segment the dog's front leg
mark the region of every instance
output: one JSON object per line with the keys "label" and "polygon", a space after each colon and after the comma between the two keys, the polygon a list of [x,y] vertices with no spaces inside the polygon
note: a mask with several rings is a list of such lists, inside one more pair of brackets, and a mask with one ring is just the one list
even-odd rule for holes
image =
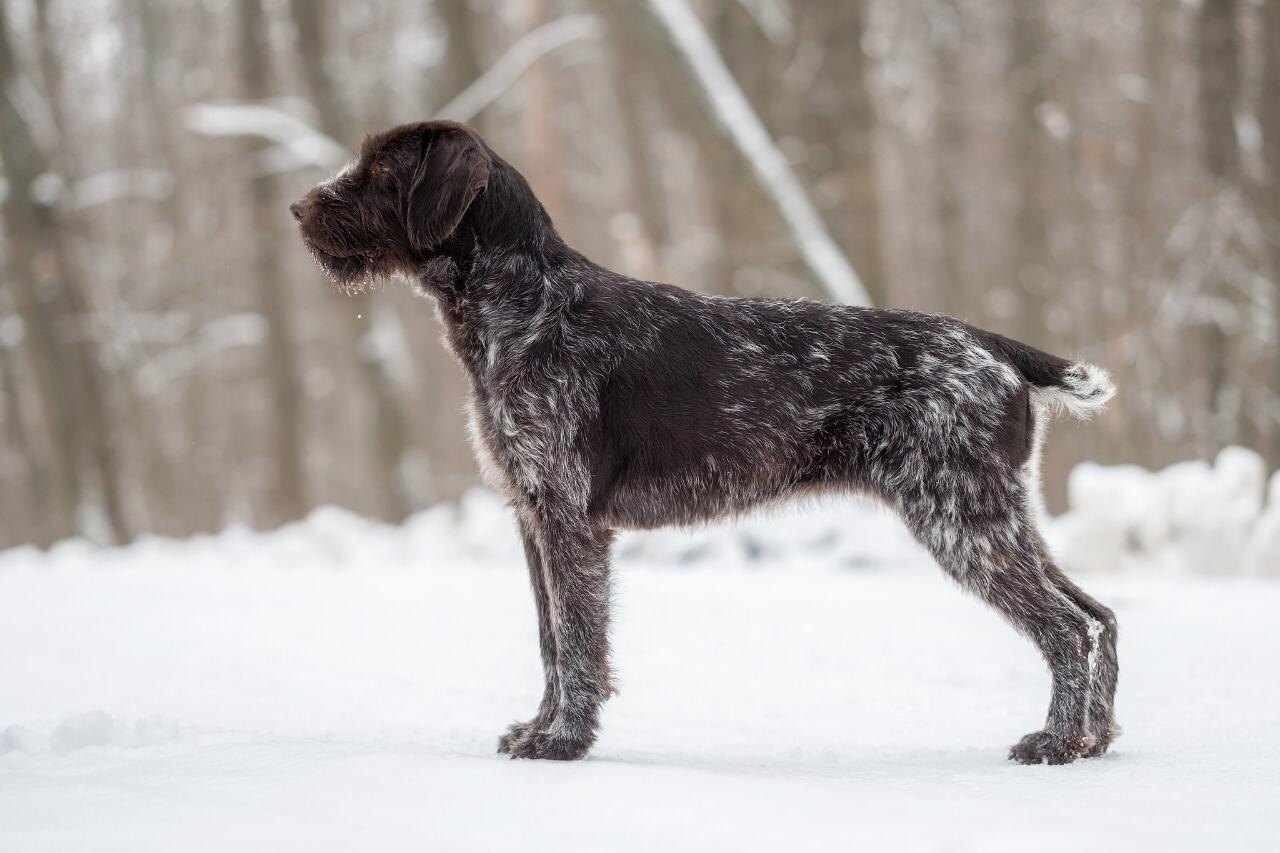
{"label": "dog's front leg", "polygon": [[609,575],[608,554],[610,533],[595,530],[585,518],[554,507],[549,511],[538,511],[531,519],[545,589],[548,620],[554,644],[554,676],[548,676],[548,691],[558,690],[553,714],[504,739],[499,748],[513,757],[570,760],[583,757],[595,740],[600,705],[613,692],[608,645]]}
{"label": "dog's front leg", "polygon": [[550,596],[536,533],[536,521],[520,513],[519,524],[521,537],[528,568],[530,583],[536,604],[540,652],[544,673],[544,691],[537,713],[530,721],[514,723],[499,740],[498,752],[511,754],[513,745],[524,739],[529,733],[549,728],[554,719],[560,696],[560,684],[557,666],[556,639],[552,622]]}

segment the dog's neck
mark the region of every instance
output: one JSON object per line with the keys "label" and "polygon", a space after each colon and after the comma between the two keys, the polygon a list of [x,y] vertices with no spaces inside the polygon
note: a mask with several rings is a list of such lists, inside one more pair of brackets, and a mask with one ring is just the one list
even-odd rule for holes
{"label": "dog's neck", "polygon": [[576,300],[573,283],[581,278],[567,272],[571,267],[591,263],[567,245],[555,229],[552,220],[518,171],[498,158],[487,188],[479,195],[455,232],[419,265],[416,277],[421,290],[434,297],[446,330],[446,341],[473,379],[496,363],[496,354],[531,333],[527,320],[552,305],[561,310]]}
{"label": "dog's neck", "polygon": [[490,150],[492,164],[486,186],[475,199],[456,230],[419,265],[416,275],[423,289],[446,303],[525,297],[527,288],[544,279],[573,253],[557,232],[549,215],[521,174]]}

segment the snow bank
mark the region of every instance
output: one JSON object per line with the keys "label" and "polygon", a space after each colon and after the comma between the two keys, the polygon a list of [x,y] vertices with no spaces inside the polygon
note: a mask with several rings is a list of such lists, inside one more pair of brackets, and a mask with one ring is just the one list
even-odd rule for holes
{"label": "snow bank", "polygon": [[[1178,463],[1156,473],[1133,466],[1079,465],[1069,478],[1069,512],[1049,522],[1049,539],[1059,560],[1072,571],[1216,575],[1280,575],[1280,473],[1272,478],[1269,498],[1264,503],[1265,467],[1260,455],[1241,447],[1224,449],[1212,465],[1199,461]],[[20,567],[63,570],[161,566],[233,571],[327,569],[337,571],[418,569],[437,566],[518,567],[524,563],[511,514],[492,493],[475,488],[456,504],[443,504],[417,514],[398,527],[373,521],[335,507],[319,507],[303,521],[261,533],[237,526],[216,534],[181,540],[147,537],[123,549],[102,549],[81,539],[62,542],[45,554],[29,547],[0,551],[0,571]],[[673,570],[707,567],[736,570],[894,571],[932,565],[895,516],[876,504],[852,498],[828,498],[764,510],[734,522],[691,529],[624,534],[614,551],[621,565]]]}
{"label": "snow bank", "polygon": [[189,733],[175,721],[161,717],[151,717],[131,720],[125,720],[102,711],[95,711],[66,717],[52,723],[48,722],[31,725],[11,725],[0,731],[0,756],[10,753],[37,755],[51,753],[61,755],[89,747],[107,747],[138,749],[184,738]]}
{"label": "snow bank", "polygon": [[1069,512],[1052,521],[1050,538],[1061,561],[1074,571],[1134,571],[1173,574],[1237,575],[1280,575],[1280,471],[1272,477],[1269,497],[1264,504],[1265,462],[1257,453],[1237,446],[1222,450],[1212,465],[1203,461],[1181,462],[1155,472],[1133,466],[1101,466],[1085,462],[1072,471],[1068,484]]}
{"label": "snow bank", "polygon": [[[29,546],[0,552],[0,571],[21,567],[62,570],[138,567],[142,565],[169,565],[176,569],[387,570],[441,566],[521,566],[524,555],[509,511],[493,493],[474,488],[456,504],[443,504],[415,515],[399,526],[377,522],[332,506],[317,508],[305,520],[262,533],[237,525],[217,534],[196,536],[185,540],[145,537],[125,548],[101,548],[81,539],[65,541],[43,553]],[[865,569],[919,564],[928,560],[896,518],[878,506],[850,499],[831,500],[762,511],[732,524],[623,534],[615,551],[619,563],[674,569],[714,565],[739,569],[763,567]]]}

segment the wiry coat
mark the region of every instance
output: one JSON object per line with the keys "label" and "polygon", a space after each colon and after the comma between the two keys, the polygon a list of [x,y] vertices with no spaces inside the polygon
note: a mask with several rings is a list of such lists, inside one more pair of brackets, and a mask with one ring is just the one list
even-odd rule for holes
{"label": "wiry coat", "polygon": [[579,758],[593,743],[601,704],[613,691],[608,649],[609,547],[615,530],[709,521],[801,494],[837,490],[873,495],[893,507],[948,574],[997,609],[1041,648],[1054,677],[1046,728],[1022,739],[1011,751],[1017,760],[1063,762],[1103,752],[1117,732],[1111,711],[1117,671],[1115,617],[1056,569],[1035,526],[1041,434],[1053,408],[1087,416],[1114,393],[1105,373],[943,316],[785,300],[711,298],[668,285],[635,281],[592,263],[564,243],[522,177],[466,127],[439,122],[401,127],[368,140],[356,164],[293,206],[305,240],[322,266],[344,285],[392,272],[408,274],[437,301],[451,347],[471,379],[471,428],[487,482],[507,497],[519,522],[537,605],[546,688],[536,716],[504,734],[499,748],[515,757]]}

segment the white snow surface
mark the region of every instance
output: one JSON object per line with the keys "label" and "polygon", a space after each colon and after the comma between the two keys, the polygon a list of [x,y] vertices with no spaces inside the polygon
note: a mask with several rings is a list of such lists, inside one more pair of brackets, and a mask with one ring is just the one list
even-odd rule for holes
{"label": "white snow surface", "polygon": [[1022,767],[1005,761],[1008,744],[1041,724],[1049,690],[1048,674],[1029,643],[942,577],[890,516],[843,500],[700,531],[628,535],[619,542],[614,642],[621,693],[606,706],[600,740],[587,760],[571,764],[511,761],[493,752],[500,731],[535,708],[541,688],[533,605],[510,521],[496,499],[477,491],[456,508],[441,507],[390,528],[329,508],[280,531],[145,542],[121,550],[67,542],[46,553],[17,548],[0,555],[0,851],[417,850],[1273,850],[1280,849],[1280,631],[1280,584],[1270,580],[1139,573],[1084,578],[1086,588],[1116,609],[1121,624],[1119,718],[1127,731],[1106,757],[1065,767]]}

